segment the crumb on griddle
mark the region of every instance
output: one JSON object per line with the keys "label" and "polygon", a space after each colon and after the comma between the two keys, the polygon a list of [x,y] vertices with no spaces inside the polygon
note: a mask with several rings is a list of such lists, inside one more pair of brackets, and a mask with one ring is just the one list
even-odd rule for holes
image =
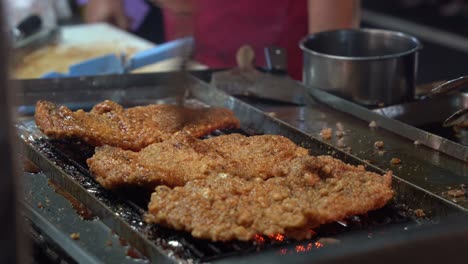
{"label": "crumb on griddle", "polygon": [[457,189],[452,189],[454,190],[450,190],[446,193],[450,196],[455,197],[462,197],[466,194],[465,193],[463,190]]}
{"label": "crumb on griddle", "polygon": [[326,140],[330,140],[332,138],[332,134],[333,132],[332,128],[325,128],[321,130],[320,135],[322,138],[322,139]]}
{"label": "crumb on griddle", "polygon": [[397,158],[392,158],[390,162],[392,163],[390,164],[396,165],[401,164],[402,160],[401,162],[401,159]]}
{"label": "crumb on griddle", "polygon": [[75,232],[70,234],[70,238],[74,240],[79,240],[80,238],[80,233]]}
{"label": "crumb on griddle", "polygon": [[426,216],[425,212],[421,209],[416,209],[414,212],[415,216],[421,218],[425,217]]}
{"label": "crumb on griddle", "polygon": [[375,122],[374,120],[370,122],[369,125],[370,128],[377,128],[377,125],[376,120]]}
{"label": "crumb on griddle", "polygon": [[342,148],[346,147],[346,143],[345,145],[344,140],[345,139],[342,138],[338,139],[337,143],[337,147]]}
{"label": "crumb on griddle", "polygon": [[40,210],[41,209],[44,207],[42,203],[43,202],[38,202],[37,206]]}
{"label": "crumb on griddle", "polygon": [[337,130],[335,133],[335,135],[339,138],[343,138],[341,137],[345,136],[345,132],[341,130]]}
{"label": "crumb on griddle", "polygon": [[325,245],[329,245],[338,244],[342,242],[338,239],[333,238],[329,237],[324,237],[317,240],[319,241],[316,241]]}
{"label": "crumb on griddle", "polygon": [[421,144],[419,140],[416,140],[412,143],[415,143],[413,144],[417,146]]}
{"label": "crumb on griddle", "polygon": [[337,122],[336,125],[337,130],[342,131],[344,131],[344,127],[342,123],[341,122]]}
{"label": "crumb on griddle", "polygon": [[374,147],[377,149],[380,149],[384,147],[384,142],[382,141],[377,141],[374,143]]}
{"label": "crumb on griddle", "polygon": [[276,112],[267,112],[266,114],[271,117],[276,117],[277,116]]}

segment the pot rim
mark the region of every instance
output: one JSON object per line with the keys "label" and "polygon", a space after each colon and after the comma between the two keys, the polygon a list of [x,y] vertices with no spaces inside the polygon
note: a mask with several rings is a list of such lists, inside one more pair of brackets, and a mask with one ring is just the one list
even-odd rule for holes
{"label": "pot rim", "polygon": [[[422,45],[419,39],[411,35],[402,32],[389,30],[379,29],[375,29],[363,28],[361,29],[343,29],[327,31],[320,32],[313,34],[308,35],[304,37],[300,40],[299,45],[300,49],[305,53],[321,57],[339,60],[356,61],[381,60],[392,59],[415,53],[422,49]],[[334,55],[326,53],[323,53],[312,50],[305,46],[305,43],[312,38],[325,34],[328,34],[336,32],[341,32],[344,31],[351,31],[371,33],[384,34],[388,34],[392,35],[412,41],[416,46],[413,48],[406,51],[378,56],[348,56]]]}

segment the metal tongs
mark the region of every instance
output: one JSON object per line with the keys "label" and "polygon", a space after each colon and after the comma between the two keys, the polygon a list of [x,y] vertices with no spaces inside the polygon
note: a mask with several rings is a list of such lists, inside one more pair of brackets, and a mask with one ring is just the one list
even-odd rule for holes
{"label": "metal tongs", "polygon": [[[468,76],[463,76],[458,78],[445,82],[437,86],[430,91],[427,96],[431,98],[451,93],[457,91],[463,92],[468,86]],[[459,126],[468,127],[468,108],[464,108],[457,111],[451,115],[443,122],[443,126],[446,127]]]}
{"label": "metal tongs", "polygon": [[468,88],[468,76],[463,76],[458,78],[450,80],[438,85],[430,91],[427,95],[430,98],[447,94],[453,92],[458,91],[462,91],[467,88]]}

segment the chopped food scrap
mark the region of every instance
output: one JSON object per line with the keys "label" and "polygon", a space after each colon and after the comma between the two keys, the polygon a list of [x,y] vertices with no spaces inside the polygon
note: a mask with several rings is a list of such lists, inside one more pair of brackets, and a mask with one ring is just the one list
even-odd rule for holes
{"label": "chopped food scrap", "polygon": [[374,147],[377,149],[380,149],[384,147],[384,142],[382,141],[377,141],[374,143]]}
{"label": "chopped food scrap", "polygon": [[455,197],[462,197],[466,194],[465,193],[463,190],[457,189],[452,189],[454,190],[450,190],[446,193],[450,196]]}
{"label": "chopped food scrap", "polygon": [[80,238],[80,234],[76,232],[70,234],[70,238],[74,240],[79,240]]}
{"label": "chopped food scrap", "polygon": [[267,115],[271,117],[276,117],[277,116],[276,112],[268,112]]}
{"label": "chopped food scrap", "polygon": [[390,164],[396,165],[401,164],[402,160],[401,162],[401,159],[397,158],[392,158],[390,162],[392,163]]}
{"label": "chopped food scrap", "polygon": [[322,139],[326,140],[330,140],[332,137],[333,132],[332,128],[325,128],[320,132],[320,137],[321,135]]}
{"label": "chopped food scrap", "polygon": [[369,123],[369,127],[372,128],[376,128],[377,126],[377,125],[376,121],[372,121]]}
{"label": "chopped food scrap", "polygon": [[414,212],[415,216],[416,216],[420,218],[422,218],[426,216],[425,212],[421,209],[416,209]]}
{"label": "chopped food scrap", "polygon": [[339,138],[343,138],[341,137],[345,136],[346,133],[345,132],[341,130],[337,130],[335,133],[335,135]]}

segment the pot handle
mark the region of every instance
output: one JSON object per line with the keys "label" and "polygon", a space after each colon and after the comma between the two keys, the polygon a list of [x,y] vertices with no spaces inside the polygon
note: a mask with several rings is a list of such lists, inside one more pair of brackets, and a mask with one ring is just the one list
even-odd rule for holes
{"label": "pot handle", "polygon": [[266,47],[264,50],[267,69],[269,72],[273,73],[282,74],[286,74],[287,72],[287,52],[285,49],[275,46],[269,46],[271,47]]}

